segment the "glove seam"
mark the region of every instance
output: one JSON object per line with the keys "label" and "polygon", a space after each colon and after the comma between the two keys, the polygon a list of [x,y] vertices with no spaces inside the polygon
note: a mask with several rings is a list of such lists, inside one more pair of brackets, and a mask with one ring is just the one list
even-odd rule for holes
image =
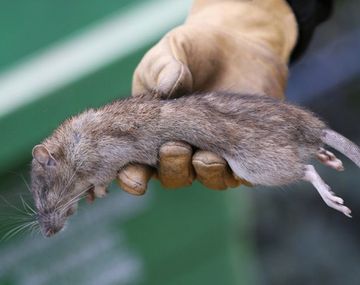
{"label": "glove seam", "polygon": [[175,61],[179,64],[181,68],[177,79],[170,91],[168,97],[168,99],[172,97],[173,94],[179,85],[179,82],[181,82],[181,78],[183,77],[185,68],[184,67],[184,63],[180,61],[176,55],[175,50],[173,46],[173,44],[171,40],[169,42],[171,53]]}
{"label": "glove seam", "polygon": [[228,164],[224,163],[216,162],[209,163],[199,160],[193,160],[192,162],[194,163],[192,164],[197,163],[208,166],[223,166]]}

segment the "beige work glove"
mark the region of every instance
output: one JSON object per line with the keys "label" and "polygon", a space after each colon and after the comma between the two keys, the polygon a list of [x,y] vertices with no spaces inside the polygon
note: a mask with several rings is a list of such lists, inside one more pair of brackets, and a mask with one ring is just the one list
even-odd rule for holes
{"label": "beige work glove", "polygon": [[[296,22],[293,13],[284,0],[255,0],[251,1],[233,0],[196,0],[185,23],[169,32],[151,49],[144,56],[134,73],[132,91],[134,96],[150,93],[163,98],[173,98],[195,92],[220,91],[231,91],[248,94],[264,94],[283,99],[287,73],[287,62],[297,36]],[[169,142],[162,146],[159,153],[159,166],[156,174],[165,188],[174,188],[190,185],[195,178],[209,188],[220,190],[246,183],[241,178],[235,177],[224,159],[209,151],[197,150],[193,154],[193,148],[185,142]],[[154,174],[154,169],[141,165],[131,165],[120,172],[118,178],[119,186],[131,194],[140,195],[145,193],[148,181]]]}

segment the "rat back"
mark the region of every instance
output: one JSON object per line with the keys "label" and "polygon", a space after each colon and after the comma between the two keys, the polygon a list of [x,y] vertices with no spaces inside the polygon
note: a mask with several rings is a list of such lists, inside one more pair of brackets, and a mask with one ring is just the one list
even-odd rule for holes
{"label": "rat back", "polygon": [[321,134],[327,126],[310,112],[298,107],[264,96],[221,93],[212,93],[204,95],[199,94],[186,97],[165,103],[167,116],[166,121],[171,125],[168,134],[174,139],[184,140],[201,149],[212,151],[225,158],[236,175],[245,179],[254,184],[269,185],[284,185],[301,179],[304,174],[304,165],[311,157],[315,155],[322,145]]}

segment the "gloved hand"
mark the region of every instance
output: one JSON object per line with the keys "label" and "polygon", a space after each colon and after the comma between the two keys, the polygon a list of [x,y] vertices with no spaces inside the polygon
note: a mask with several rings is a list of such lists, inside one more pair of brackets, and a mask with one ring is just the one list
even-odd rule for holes
{"label": "gloved hand", "polygon": [[[285,0],[196,0],[185,23],[169,32],[151,49],[144,56],[134,73],[132,91],[134,96],[150,93],[163,98],[174,98],[192,92],[230,91],[249,94],[263,94],[283,99],[287,75],[287,62],[296,40],[297,30],[295,18]],[[219,190],[238,186],[246,181],[234,176],[225,160],[213,153],[201,150],[193,151],[191,146],[183,142],[168,142],[161,147],[159,155],[160,161],[157,176],[165,188],[172,188],[190,185],[195,177],[209,188]],[[145,193],[148,181],[154,174],[154,169],[140,165],[131,165],[121,171],[118,176],[118,182],[121,188],[132,194],[140,195]]]}

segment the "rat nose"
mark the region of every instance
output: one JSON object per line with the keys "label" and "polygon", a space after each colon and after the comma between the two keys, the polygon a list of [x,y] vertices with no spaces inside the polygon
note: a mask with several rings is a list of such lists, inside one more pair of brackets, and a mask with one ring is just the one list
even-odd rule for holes
{"label": "rat nose", "polygon": [[40,223],[41,231],[44,237],[50,237],[56,234],[57,233],[64,227],[65,221],[64,217],[60,215],[56,212],[49,212],[49,211],[44,213],[40,213],[40,217],[39,221]]}
{"label": "rat nose", "polygon": [[45,228],[44,234],[46,237],[50,237],[57,233],[61,230],[61,227],[50,227],[46,229]]}

